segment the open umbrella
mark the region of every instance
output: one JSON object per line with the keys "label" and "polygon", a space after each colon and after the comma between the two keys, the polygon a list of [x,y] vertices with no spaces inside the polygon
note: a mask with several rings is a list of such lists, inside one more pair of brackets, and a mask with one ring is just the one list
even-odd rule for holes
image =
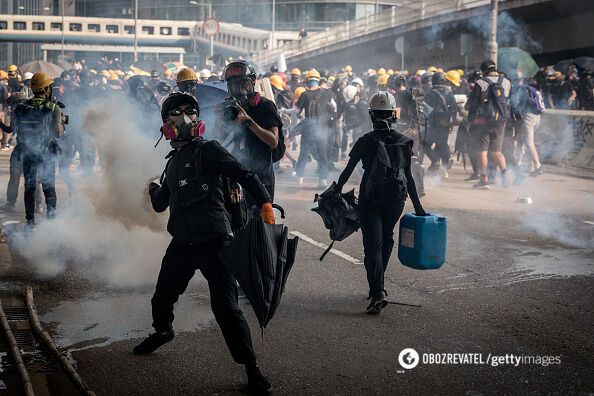
{"label": "open umbrella", "polygon": [[64,70],[59,66],[49,62],[38,60],[34,61],[21,65],[20,69],[22,73],[28,72],[35,73],[39,72],[43,72],[47,74],[52,78],[56,78],[61,76],[61,74]]}
{"label": "open umbrella", "polygon": [[139,69],[146,71],[150,73],[151,71],[155,70],[161,74],[164,70],[163,64],[153,60],[141,60],[134,63],[133,66]]}
{"label": "open umbrella", "polygon": [[498,69],[509,75],[510,74],[515,71],[520,71],[525,77],[529,78],[534,76],[538,72],[539,68],[535,61],[529,53],[517,47],[504,47],[499,49],[498,54]]}
{"label": "open umbrella", "polygon": [[232,241],[224,247],[219,257],[239,283],[250,303],[255,313],[262,330],[268,325],[280,303],[281,297],[290,271],[295,260],[298,238],[288,240],[288,228],[282,224],[269,225],[264,223],[260,216],[254,216],[244,228],[238,231]]}
{"label": "open umbrella", "polygon": [[330,245],[322,255],[320,261],[324,260],[323,259],[332,248],[335,241],[342,241],[360,228],[359,217],[357,210],[357,199],[354,193],[354,189],[337,197],[334,193],[336,186],[336,182],[333,182],[329,188],[321,194],[315,194],[314,203],[318,202],[318,207],[310,209],[322,217],[325,227],[330,230],[330,237],[332,241]]}
{"label": "open umbrella", "polygon": [[575,59],[575,64],[581,68],[586,69],[593,70],[594,72],[594,58],[592,57],[580,57]]}
{"label": "open umbrella", "polygon": [[216,118],[215,109],[216,105],[220,104],[228,95],[226,82],[222,81],[217,82],[209,82],[198,84],[196,88],[196,95],[200,108],[200,118],[206,123],[206,130],[205,132],[206,136],[212,136]]}
{"label": "open umbrella", "polygon": [[575,64],[575,62],[572,58],[567,60],[563,60],[554,65],[554,69],[564,74],[568,72],[570,66]]}

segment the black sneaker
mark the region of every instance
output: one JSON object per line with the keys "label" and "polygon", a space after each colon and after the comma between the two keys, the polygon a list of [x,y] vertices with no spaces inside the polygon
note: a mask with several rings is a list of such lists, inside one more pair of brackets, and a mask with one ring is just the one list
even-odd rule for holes
{"label": "black sneaker", "polygon": [[265,376],[261,372],[258,366],[254,369],[246,369],[246,373],[248,378],[248,386],[250,393],[257,395],[267,395],[271,394],[272,390],[272,386]]}
{"label": "black sneaker", "polygon": [[454,159],[453,158],[449,158],[447,163],[446,165],[446,169],[449,170],[453,167],[454,161]]}
{"label": "black sneaker", "polygon": [[133,349],[133,354],[138,355],[143,355],[151,353],[161,346],[170,341],[174,338],[174,333],[173,329],[163,332],[156,332],[151,334],[143,341]]}
{"label": "black sneaker", "polygon": [[544,169],[543,171],[542,166],[541,166],[535,170],[531,173],[530,174],[531,177],[535,177],[540,175],[544,173]]}
{"label": "black sneaker", "polygon": [[26,223],[24,228],[25,232],[31,232],[35,230],[36,224],[34,219],[28,219]]}
{"label": "black sneaker", "polygon": [[373,297],[370,297],[371,301],[367,308],[367,313],[371,315],[376,315],[380,313],[381,309],[382,309],[387,306],[388,303],[386,299],[386,293],[385,291],[381,291],[376,293]]}

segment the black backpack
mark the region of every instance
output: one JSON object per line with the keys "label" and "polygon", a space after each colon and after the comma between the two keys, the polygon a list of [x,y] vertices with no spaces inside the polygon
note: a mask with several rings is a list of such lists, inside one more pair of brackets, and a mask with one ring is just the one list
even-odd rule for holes
{"label": "black backpack", "polygon": [[[392,206],[406,198],[407,193],[406,184],[407,184],[404,169],[408,165],[410,165],[410,151],[412,148],[412,140],[403,136],[402,139],[394,144],[387,145],[378,135],[372,132],[368,135],[377,143],[377,151],[373,158],[364,190],[367,200],[375,204],[386,207]],[[393,159],[388,153],[388,149],[392,153]]]}
{"label": "black backpack", "polygon": [[56,138],[52,131],[53,125],[52,126],[54,103],[47,102],[40,106],[33,105],[30,100],[18,104],[14,111],[16,119],[17,140],[22,149],[38,153],[44,152]]}
{"label": "black backpack", "polygon": [[497,82],[494,82],[487,78],[482,79],[489,84],[488,88],[481,95],[483,110],[483,114],[488,118],[490,126],[504,126],[509,115],[509,109],[508,100],[505,95],[505,91],[502,85],[504,77],[500,76]]}
{"label": "black backpack", "polygon": [[438,97],[439,105],[433,110],[432,115],[432,121],[434,125],[446,127],[451,127],[454,123],[453,121],[455,109],[452,109],[445,96],[440,92],[436,89],[432,89],[431,93]]}

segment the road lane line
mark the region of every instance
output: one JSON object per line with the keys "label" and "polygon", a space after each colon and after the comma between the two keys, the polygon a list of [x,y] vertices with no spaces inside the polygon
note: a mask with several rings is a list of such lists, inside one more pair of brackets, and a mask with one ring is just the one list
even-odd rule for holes
{"label": "road lane line", "polygon": [[[289,233],[294,236],[298,237],[304,241],[309,243],[324,250],[328,248],[328,245],[318,242],[307,236],[297,231],[292,231]],[[361,261],[339,250],[335,249],[330,249],[330,253],[337,255],[345,260],[357,265],[361,265],[362,263]]]}

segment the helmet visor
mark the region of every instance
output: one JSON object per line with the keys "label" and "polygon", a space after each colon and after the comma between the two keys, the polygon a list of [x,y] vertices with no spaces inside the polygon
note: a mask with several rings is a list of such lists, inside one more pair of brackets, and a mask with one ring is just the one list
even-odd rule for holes
{"label": "helmet visor", "polygon": [[253,83],[251,79],[247,77],[237,77],[227,81],[227,85],[228,91],[234,98],[248,97],[254,93],[254,87]]}

